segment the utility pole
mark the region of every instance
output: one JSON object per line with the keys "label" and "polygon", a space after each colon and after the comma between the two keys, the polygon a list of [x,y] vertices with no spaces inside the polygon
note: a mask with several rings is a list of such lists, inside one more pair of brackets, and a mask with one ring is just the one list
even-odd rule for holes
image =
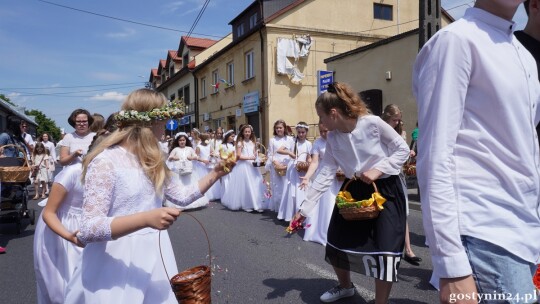
{"label": "utility pole", "polygon": [[426,42],[441,28],[441,11],[440,0],[419,0],[419,27],[420,31],[419,36],[419,49],[421,49]]}

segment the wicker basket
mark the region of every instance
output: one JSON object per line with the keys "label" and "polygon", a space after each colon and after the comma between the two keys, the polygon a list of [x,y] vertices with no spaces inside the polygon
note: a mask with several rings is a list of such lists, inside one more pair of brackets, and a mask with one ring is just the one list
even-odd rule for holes
{"label": "wicker basket", "polygon": [[273,161],[273,166],[276,173],[280,176],[285,176],[286,174],[287,169],[287,165],[283,163],[277,161]]}
{"label": "wicker basket", "polygon": [[297,171],[300,172],[307,172],[309,168],[310,164],[310,162],[304,161],[298,161],[298,158],[303,154],[305,154],[310,155],[306,152],[302,152],[304,153],[300,153],[297,157],[296,165],[295,166]]}
{"label": "wicker basket", "polygon": [[405,164],[403,166],[403,171],[405,175],[410,176],[416,176],[416,160],[413,158],[409,158]]}
{"label": "wicker basket", "polygon": [[252,164],[255,167],[264,167],[266,164],[266,148],[263,144],[259,143],[256,144],[262,147],[264,151],[263,153],[257,152],[258,153],[257,156],[259,161],[253,161]]}
{"label": "wicker basket", "polygon": [[[211,303],[211,253],[210,242],[206,230],[200,221],[192,215],[187,213],[180,213],[182,214],[191,216],[200,226],[205,234],[208,245],[209,266],[203,265],[190,268],[177,274],[170,279],[170,284],[178,302],[184,304],[204,304]],[[168,275],[162,255],[161,257],[166,274]],[[159,243],[160,255],[161,253],[161,247]]]}
{"label": "wicker basket", "polygon": [[[376,202],[374,202],[371,206],[361,207],[357,207],[339,208],[339,212],[345,220],[365,220],[377,218],[380,212],[380,211]],[[356,180],[351,178],[344,186],[342,191],[345,191],[351,182]],[[373,182],[372,184],[376,193],[378,193],[377,185]]]}
{"label": "wicker basket", "polygon": [[22,166],[18,166],[0,167],[0,182],[15,183],[21,183],[25,182],[29,179],[31,168],[28,162],[26,151],[19,146],[12,144],[7,144],[9,145],[4,145],[0,147],[1,148],[10,147],[14,147],[23,152],[24,161]]}

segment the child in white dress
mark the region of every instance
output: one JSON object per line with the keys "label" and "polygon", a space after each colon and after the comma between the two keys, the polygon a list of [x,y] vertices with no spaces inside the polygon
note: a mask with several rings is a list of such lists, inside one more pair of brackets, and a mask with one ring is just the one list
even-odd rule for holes
{"label": "child in white dress", "polygon": [[53,184],[47,204],[38,220],[34,236],[34,267],[37,285],[37,295],[38,303],[63,303],[65,295],[65,289],[82,254],[82,245],[78,240],[75,234],[80,228],[80,223],[82,211],[83,189],[80,180],[83,166],[79,163],[72,166],[68,166],[57,175]]}
{"label": "child in white dress", "polygon": [[298,171],[296,165],[300,162],[310,162],[311,158],[310,153],[312,149],[312,144],[306,139],[309,126],[304,122],[299,122],[296,126],[297,135],[292,148],[282,147],[277,151],[286,152],[293,161],[289,161],[286,174],[287,182],[283,192],[277,218],[280,220],[290,221],[299,208],[299,204],[305,199],[305,190],[300,190],[301,178],[307,173],[304,171]]}
{"label": "child in white dress", "polygon": [[[325,193],[320,197],[318,208],[314,210],[309,218],[306,218],[306,227],[303,239],[305,241],[312,241],[326,246],[328,228],[334,207],[335,203],[335,199],[343,182],[343,180],[334,179],[331,185]],[[321,136],[315,140],[311,153],[311,163],[308,170],[299,187],[303,190],[306,190],[311,178],[314,174],[317,175],[320,170],[319,165],[323,160],[326,148],[328,129],[321,124],[319,124],[319,132]]]}
{"label": "child in white dress", "polygon": [[254,167],[252,163],[257,157],[258,150],[256,144],[256,140],[253,128],[249,125],[244,125],[240,130],[237,137],[236,148],[237,164],[234,170],[230,175],[228,183],[228,188],[225,192],[223,200],[227,208],[233,210],[237,210],[241,209],[247,212],[257,211],[262,213],[266,203],[264,195],[266,188],[263,182],[263,178],[258,168]]}
{"label": "child in white dress", "polygon": [[[198,156],[194,165],[194,168],[197,175],[201,176],[205,175],[213,169],[214,165],[212,161],[211,155],[210,136],[208,133],[203,133],[199,135],[200,141],[199,145],[195,149],[197,156]],[[210,201],[220,200],[220,191],[219,186],[215,185],[221,183],[218,181],[206,192],[205,197]]]}
{"label": "child in white dress", "polygon": [[46,193],[48,188],[49,174],[49,155],[47,155],[45,147],[42,142],[36,143],[32,157],[33,167],[38,169],[38,174],[34,177],[33,182],[35,189],[35,196],[32,198],[35,200],[39,198],[39,190],[41,187],[42,191],[41,198],[46,198]]}
{"label": "child in white dress", "polygon": [[272,196],[269,201],[269,209],[276,212],[279,211],[283,190],[287,183],[287,179],[285,175],[280,175],[275,169],[277,165],[286,166],[290,159],[287,153],[283,152],[283,154],[277,153],[281,147],[292,147],[293,143],[290,137],[285,134],[287,127],[285,121],[280,119],[274,123],[274,127],[273,138],[271,138],[268,147],[267,156],[268,160],[266,164],[266,168],[270,173],[270,183],[272,192]]}
{"label": "child in white dress", "polygon": [[[220,151],[222,150],[227,154],[231,153],[236,155],[236,151],[234,142],[235,134],[234,130],[230,130],[224,133],[222,144],[221,143]],[[221,199],[221,204],[225,206],[230,209],[229,204],[226,200],[227,197],[232,197],[232,195],[226,195],[227,192],[234,191],[234,189],[231,189],[228,184],[231,177],[231,174],[221,177],[221,191],[220,195]]]}
{"label": "child in white dress", "polygon": [[[140,89],[129,94],[116,118],[120,127],[87,155],[83,163],[84,196],[81,226],[77,238],[86,246],[67,289],[65,303],[130,303],[177,303],[162,264],[162,257],[169,273],[178,273],[171,243],[167,231],[157,232],[167,229],[181,213],[179,209],[161,206],[164,198],[182,206],[188,205],[203,195],[215,181],[225,174],[224,166],[233,167],[235,162],[222,163],[200,180],[198,184],[186,187],[180,181],[178,176],[169,171],[157,139],[165,126],[166,119],[179,117],[181,113],[175,104],[169,104],[164,94],[148,89]],[[162,256],[157,245],[160,237]],[[129,115],[137,110],[137,116]]]}
{"label": "child in white dress", "polygon": [[[172,167],[172,171],[179,175],[179,178],[182,184],[187,187],[197,183],[199,179],[199,175],[193,169],[193,165],[192,161],[197,159],[197,156],[191,145],[186,133],[181,132],[176,135],[169,155],[168,160]],[[204,196],[185,207],[179,206],[169,201],[165,201],[164,205],[168,207],[175,207],[182,210],[198,208],[209,205],[208,197]]]}

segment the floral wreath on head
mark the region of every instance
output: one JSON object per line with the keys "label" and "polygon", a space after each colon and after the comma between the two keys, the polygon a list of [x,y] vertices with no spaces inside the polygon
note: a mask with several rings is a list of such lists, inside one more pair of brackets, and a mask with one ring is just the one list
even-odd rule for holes
{"label": "floral wreath on head", "polygon": [[141,112],[134,110],[122,110],[118,112],[115,116],[116,121],[120,125],[126,125],[130,123],[142,122],[144,125],[144,122],[150,122],[156,120],[164,120],[176,118],[181,118],[184,114],[184,105],[183,101],[175,100],[159,108],[155,108],[150,111]]}

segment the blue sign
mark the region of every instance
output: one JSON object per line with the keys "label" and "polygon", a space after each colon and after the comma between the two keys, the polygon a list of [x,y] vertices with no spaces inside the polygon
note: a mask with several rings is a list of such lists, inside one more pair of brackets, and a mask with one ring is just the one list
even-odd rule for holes
{"label": "blue sign", "polygon": [[334,82],[334,78],[333,71],[326,71],[320,70],[318,71],[317,72],[317,86],[318,96],[327,91],[328,87],[328,85]]}
{"label": "blue sign", "polygon": [[246,94],[243,99],[243,112],[246,113],[256,112],[258,111],[259,103],[259,93],[260,92],[257,91]]}
{"label": "blue sign", "polygon": [[189,125],[190,123],[190,119],[191,115],[187,115],[189,116],[183,116],[180,120],[179,125],[183,126],[185,125]]}
{"label": "blue sign", "polygon": [[175,119],[171,119],[167,121],[166,125],[166,129],[170,131],[176,130],[178,127],[178,123]]}

